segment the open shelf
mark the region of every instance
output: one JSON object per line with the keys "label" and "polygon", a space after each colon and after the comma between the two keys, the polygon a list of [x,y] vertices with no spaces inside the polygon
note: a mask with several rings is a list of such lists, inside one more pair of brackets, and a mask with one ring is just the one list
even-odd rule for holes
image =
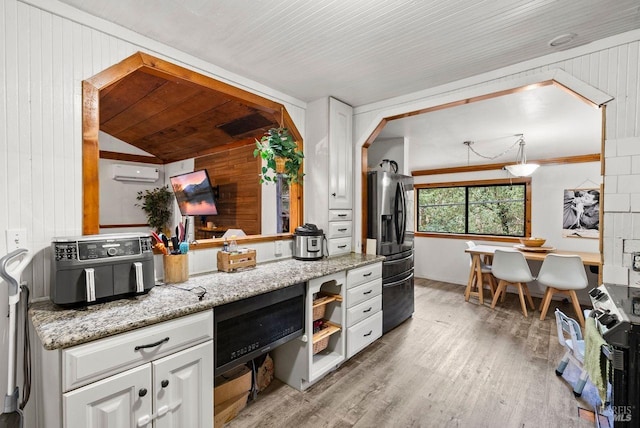
{"label": "open shelf", "polygon": [[318,332],[313,335],[312,343],[314,344],[324,339],[341,330],[341,327],[338,325],[329,321],[324,321],[324,325],[328,326]]}

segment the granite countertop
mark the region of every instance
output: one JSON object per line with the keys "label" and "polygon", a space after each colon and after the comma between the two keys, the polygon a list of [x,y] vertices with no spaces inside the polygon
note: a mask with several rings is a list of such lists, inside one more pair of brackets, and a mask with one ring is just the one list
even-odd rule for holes
{"label": "granite countertop", "polygon": [[223,304],[260,294],[333,273],[381,261],[385,258],[380,256],[351,253],[347,255],[327,258],[315,261],[304,261],[289,259],[259,264],[254,268],[232,273],[217,272],[192,276],[185,282],[177,284],[158,285],[151,289],[147,294],[74,309],[63,308],[48,301],[34,303],[30,306],[29,313],[36,332],[45,349],[51,350],[69,347],[193,313],[210,309]]}

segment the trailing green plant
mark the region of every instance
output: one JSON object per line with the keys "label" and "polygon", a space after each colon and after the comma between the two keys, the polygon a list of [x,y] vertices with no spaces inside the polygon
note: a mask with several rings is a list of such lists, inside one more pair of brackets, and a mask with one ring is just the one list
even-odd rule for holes
{"label": "trailing green plant", "polygon": [[148,224],[157,232],[163,232],[172,216],[172,208],[173,194],[167,186],[166,186],[138,192],[136,199],[143,202],[134,204],[139,207],[146,213]]}
{"label": "trailing green plant", "polygon": [[259,157],[266,161],[266,165],[262,166],[260,176],[260,183],[277,182],[277,159],[280,158],[284,160],[284,170],[282,171],[286,176],[287,183],[301,183],[304,175],[301,168],[303,162],[304,156],[303,152],[299,150],[297,145],[287,128],[280,127],[278,128],[272,128],[261,137],[260,141],[256,140],[256,148],[254,151],[254,157]]}

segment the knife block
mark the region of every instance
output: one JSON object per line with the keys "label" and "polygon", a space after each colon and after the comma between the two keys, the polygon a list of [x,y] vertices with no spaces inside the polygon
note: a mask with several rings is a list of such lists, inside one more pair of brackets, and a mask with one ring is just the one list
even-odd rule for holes
{"label": "knife block", "polygon": [[173,283],[178,283],[187,281],[189,276],[188,254],[180,254],[176,255],[163,255],[164,275],[164,282],[168,284]]}

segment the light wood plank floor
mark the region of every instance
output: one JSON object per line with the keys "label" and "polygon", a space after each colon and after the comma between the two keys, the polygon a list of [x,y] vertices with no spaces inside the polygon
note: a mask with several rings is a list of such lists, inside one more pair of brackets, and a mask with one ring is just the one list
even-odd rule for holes
{"label": "light wood plank floor", "polygon": [[[249,427],[551,427],[589,427],[595,425],[578,417],[577,406],[587,407],[583,400],[574,398],[570,384],[555,375],[555,368],[564,350],[558,343],[553,312],[557,306],[572,315],[570,304],[553,301],[546,320],[540,322],[538,309],[523,318],[516,294],[508,294],[506,301],[492,310],[487,302],[481,307],[476,298],[465,304],[462,286],[422,279],[417,279],[415,290],[415,312],[412,318],[387,334],[306,391],[300,392],[276,380],[226,426],[230,428]],[[541,299],[533,299],[538,307]]]}

